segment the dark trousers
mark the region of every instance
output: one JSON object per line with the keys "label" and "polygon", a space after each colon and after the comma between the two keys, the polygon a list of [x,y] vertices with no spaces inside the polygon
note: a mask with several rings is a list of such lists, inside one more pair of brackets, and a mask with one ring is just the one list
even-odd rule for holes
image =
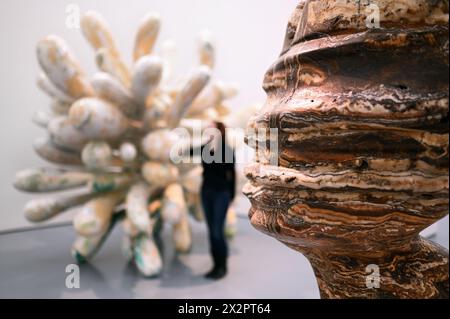
{"label": "dark trousers", "polygon": [[231,202],[231,196],[229,191],[222,191],[204,188],[202,188],[201,197],[208,228],[211,253],[215,266],[222,266],[226,267],[226,262],[228,255],[228,249],[225,234],[225,227],[226,215]]}

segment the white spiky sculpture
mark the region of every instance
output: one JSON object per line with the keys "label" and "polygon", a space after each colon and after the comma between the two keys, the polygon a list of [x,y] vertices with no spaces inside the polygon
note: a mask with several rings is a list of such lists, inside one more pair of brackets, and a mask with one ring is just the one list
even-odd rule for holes
{"label": "white spiky sculpture", "polygon": [[[175,165],[170,160],[170,149],[182,138],[171,130],[181,125],[182,120],[199,118],[206,119],[217,116],[226,116],[228,109],[222,102],[236,94],[235,86],[218,82],[211,83],[211,70],[214,65],[214,46],[207,35],[200,37],[199,45],[200,63],[191,75],[179,85],[170,86],[174,45],[170,42],[164,43],[162,56],[154,55],[153,50],[160,28],[160,17],[156,14],[148,14],[140,24],[135,41],[132,67],[128,67],[123,60],[105,20],[96,12],[88,12],[81,18],[81,26],[84,36],[94,49],[99,72],[88,78],[63,40],[51,34],[37,43],[37,57],[42,70],[37,83],[52,99],[51,112],[37,112],[33,121],[48,130],[48,138],[37,140],[34,145],[36,151],[44,160],[61,165],[56,169],[25,170],[17,174],[15,186],[22,191],[38,193],[78,189],[77,194],[34,199],[25,206],[26,218],[32,222],[43,222],[72,208],[80,206],[73,223],[78,236],[72,248],[72,254],[80,262],[91,259],[116,223],[121,220],[125,231],[124,252],[144,276],[158,275],[162,268],[160,253],[154,242],[154,235],[161,221],[172,226],[173,241],[178,252],[188,252],[191,246],[191,234],[188,214],[193,212],[194,217],[201,219],[199,192],[201,181],[201,167],[192,165]],[[235,216],[229,215],[230,228],[235,221]]]}

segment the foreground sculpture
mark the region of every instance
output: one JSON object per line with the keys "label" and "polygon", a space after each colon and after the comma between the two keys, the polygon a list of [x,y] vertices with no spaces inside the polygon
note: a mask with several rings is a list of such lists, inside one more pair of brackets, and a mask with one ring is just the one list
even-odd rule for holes
{"label": "foreground sculpture", "polygon": [[[214,47],[208,35],[203,33],[199,40],[199,63],[192,75],[176,84],[172,81],[173,43],[165,42],[160,56],[153,53],[160,26],[159,15],[152,13],[147,15],[140,24],[135,40],[132,69],[123,60],[105,20],[96,12],[88,12],[82,17],[81,26],[84,35],[96,52],[96,62],[100,71],[89,80],[62,38],[53,35],[45,37],[37,44],[37,57],[43,71],[37,83],[52,99],[51,112],[37,112],[34,122],[47,130],[49,138],[37,140],[34,146],[36,151],[44,160],[61,165],[58,169],[34,169],[18,172],[14,187],[26,192],[41,193],[69,190],[75,192],[65,196],[41,197],[31,201],[25,206],[26,218],[33,222],[43,222],[72,208],[81,206],[74,219],[74,227],[78,236],[72,248],[73,257],[82,262],[91,259],[117,223],[123,219],[125,235],[123,249],[126,257],[134,261],[142,275],[151,276],[161,273],[162,263],[159,249],[155,244],[154,237],[163,222],[172,226],[174,246],[178,252],[184,253],[190,250],[192,242],[188,215],[190,211],[197,220],[203,219],[199,197],[202,171],[200,166],[173,163],[171,153],[175,145],[192,145],[192,135],[178,135],[171,129],[184,126],[192,133],[193,127],[187,119],[201,119],[207,121],[230,114],[223,102],[236,94],[235,85],[210,80],[215,57]],[[236,219],[231,211],[228,220],[228,233],[233,235]]]}
{"label": "foreground sculpture", "polygon": [[[313,0],[300,2],[288,24],[286,40],[281,56],[266,74],[264,85],[268,98],[264,107],[250,122],[248,140],[250,145],[256,145],[255,128],[278,128],[278,149],[257,148],[256,163],[249,166],[246,173],[250,181],[244,189],[252,204],[249,216],[254,227],[306,255],[314,269],[322,298],[449,298],[448,251],[438,245],[419,237],[419,232],[448,214],[449,187],[448,170],[449,151],[448,144],[449,121],[448,116],[448,1],[413,0],[409,1],[344,1]],[[269,159],[275,155],[279,165],[270,165]],[[381,27],[372,27],[378,18]]]}

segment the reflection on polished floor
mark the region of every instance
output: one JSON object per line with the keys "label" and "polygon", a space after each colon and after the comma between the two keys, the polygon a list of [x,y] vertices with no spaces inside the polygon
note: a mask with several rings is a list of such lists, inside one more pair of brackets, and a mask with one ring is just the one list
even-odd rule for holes
{"label": "reflection on polished floor", "polygon": [[[210,267],[205,225],[193,222],[194,244],[192,254],[179,256],[175,255],[168,230],[163,233],[165,268],[163,273],[159,278],[147,279],[140,277],[132,266],[126,264],[120,250],[122,236],[120,228],[116,229],[91,264],[80,267],[80,289],[69,289],[65,287],[66,266],[74,262],[68,252],[75,235],[73,229],[69,226],[0,235],[0,298],[195,298],[318,298],[319,294],[311,267],[304,257],[272,239],[259,233],[250,226],[246,218],[240,218],[238,228],[238,236],[231,242],[230,275],[224,280],[215,283],[202,278],[202,274]],[[448,218],[441,224],[439,234],[433,239],[448,249]]]}

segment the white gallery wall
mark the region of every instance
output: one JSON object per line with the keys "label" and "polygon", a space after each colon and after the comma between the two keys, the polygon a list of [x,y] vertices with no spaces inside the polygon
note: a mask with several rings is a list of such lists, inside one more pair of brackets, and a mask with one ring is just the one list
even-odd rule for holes
{"label": "white gallery wall", "polygon": [[[46,34],[57,34],[66,40],[87,72],[91,74],[95,71],[94,52],[84,39],[80,30],[66,27],[68,5],[76,4],[82,12],[92,9],[98,11],[108,20],[125,58],[130,62],[135,33],[140,20],[149,11],[158,11],[163,19],[160,40],[172,38],[178,45],[178,57],[175,74],[187,74],[197,62],[195,41],[198,33],[207,28],[213,32],[218,51],[215,77],[225,80],[238,82],[241,94],[230,102],[234,109],[253,103],[264,101],[265,95],[261,87],[264,73],[280,53],[288,18],[296,5],[296,0],[96,0],[0,0],[0,41],[1,45],[0,74],[0,143],[1,147],[0,184],[0,231],[29,225],[23,216],[23,206],[32,196],[20,193],[12,187],[15,171],[30,167],[44,167],[49,165],[34,154],[32,144],[35,138],[46,134],[29,121],[34,111],[48,108],[49,100],[34,84],[39,70],[35,55],[35,43]],[[68,220],[70,213],[52,221]]]}

